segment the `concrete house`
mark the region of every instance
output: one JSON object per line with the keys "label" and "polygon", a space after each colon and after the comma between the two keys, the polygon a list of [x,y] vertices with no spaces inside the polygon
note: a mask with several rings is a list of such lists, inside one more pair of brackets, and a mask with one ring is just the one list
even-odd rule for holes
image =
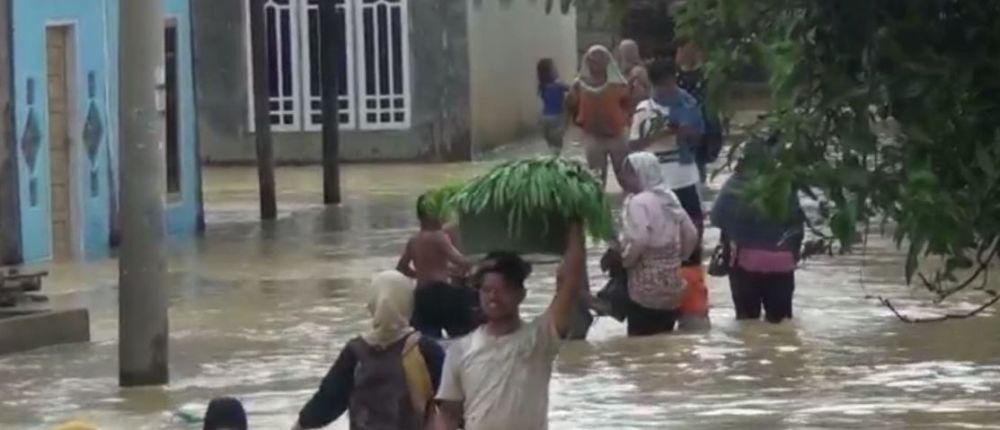
{"label": "concrete house", "polygon": [[[320,160],[321,101],[319,67],[319,1],[336,1],[343,33],[338,41],[339,53],[341,155],[346,160],[467,160],[477,152],[535,130],[540,109],[535,87],[535,64],[540,57],[553,57],[567,77],[576,69],[576,12],[545,11],[545,1],[521,0],[267,0],[265,6],[268,33],[270,112],[275,154],[277,161],[309,163]],[[247,0],[192,0],[196,43],[195,61],[203,158],[208,162],[243,163],[255,160]]]}
{"label": "concrete house", "polygon": [[[32,262],[51,259],[91,258],[107,256],[117,237],[117,197],[120,179],[118,167],[118,5],[120,0],[3,0],[8,3],[13,32],[9,33],[11,50],[10,115],[3,117],[12,131],[4,137],[0,165],[12,167],[2,172],[4,185],[16,189],[2,200],[10,210],[0,211],[0,224],[11,231],[4,235],[5,263]],[[196,123],[188,0],[163,0],[167,18],[163,24],[166,86],[165,146],[167,227],[170,233],[185,234],[195,233],[201,206]],[[15,244],[8,238],[18,236]]]}

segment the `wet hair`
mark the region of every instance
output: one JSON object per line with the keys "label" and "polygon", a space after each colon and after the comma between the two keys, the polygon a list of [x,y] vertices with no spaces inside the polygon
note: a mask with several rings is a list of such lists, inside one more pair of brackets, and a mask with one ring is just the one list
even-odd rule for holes
{"label": "wet hair", "polygon": [[509,286],[519,289],[524,289],[526,280],[530,275],[532,271],[532,265],[523,259],[519,254],[508,251],[493,251],[487,254],[480,266],[476,271],[474,277],[477,285],[481,283],[486,274],[494,273],[500,275]]}
{"label": "wet hair", "polygon": [[241,402],[235,398],[227,397],[214,398],[210,403],[206,411],[204,419],[203,430],[229,429],[236,430],[248,430],[248,425],[247,416],[244,408]]}
{"label": "wet hair", "polygon": [[543,58],[538,61],[536,68],[538,84],[538,90],[539,94],[542,94],[546,86],[555,82],[557,78],[556,74],[554,61],[550,58]]}
{"label": "wet hair", "polygon": [[416,210],[417,218],[421,221],[432,221],[432,217],[428,212],[426,203],[428,196],[427,194],[423,194],[418,197],[416,204]]}
{"label": "wet hair", "polygon": [[658,58],[652,62],[648,70],[648,74],[650,81],[653,85],[659,85],[669,80],[676,79],[676,68],[673,60],[666,58]]}

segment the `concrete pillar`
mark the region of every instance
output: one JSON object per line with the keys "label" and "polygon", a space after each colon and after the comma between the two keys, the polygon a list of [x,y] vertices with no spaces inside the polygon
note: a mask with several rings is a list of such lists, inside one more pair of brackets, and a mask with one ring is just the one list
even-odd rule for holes
{"label": "concrete pillar", "polygon": [[163,113],[166,107],[164,56],[164,12],[161,0],[129,0],[120,2],[120,148],[122,245],[120,254],[119,341],[119,381],[122,387],[165,384],[168,380],[168,327],[165,253],[163,244],[165,233],[164,211],[165,199],[164,122]]}

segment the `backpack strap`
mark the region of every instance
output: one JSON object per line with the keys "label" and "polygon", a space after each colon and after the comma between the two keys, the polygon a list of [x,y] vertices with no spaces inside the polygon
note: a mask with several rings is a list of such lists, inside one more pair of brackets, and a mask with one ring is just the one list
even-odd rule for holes
{"label": "backpack strap", "polygon": [[434,397],[433,384],[424,358],[418,346],[421,336],[419,332],[415,332],[406,338],[405,344],[402,353],[402,362],[412,403],[414,410],[423,420],[427,420]]}

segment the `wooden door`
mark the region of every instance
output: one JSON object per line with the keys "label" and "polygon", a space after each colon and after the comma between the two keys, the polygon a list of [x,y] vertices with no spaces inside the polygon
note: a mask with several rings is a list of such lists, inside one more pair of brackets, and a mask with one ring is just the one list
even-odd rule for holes
{"label": "wooden door", "polygon": [[71,140],[72,102],[71,82],[72,70],[71,54],[72,50],[71,27],[65,26],[47,27],[47,69],[50,160],[50,179],[52,238],[52,255],[55,260],[73,257],[75,247],[72,192],[73,182],[73,154]]}

